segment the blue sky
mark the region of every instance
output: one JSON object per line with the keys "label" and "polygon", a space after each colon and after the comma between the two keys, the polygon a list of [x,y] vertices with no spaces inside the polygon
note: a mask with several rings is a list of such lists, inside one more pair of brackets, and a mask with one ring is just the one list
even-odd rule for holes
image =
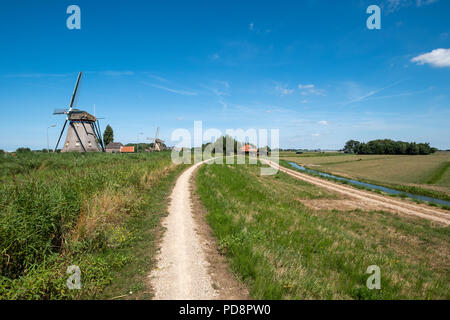
{"label": "blue sky", "polygon": [[[0,5],[0,110],[5,120],[0,128],[0,149],[13,150],[22,145],[37,149],[46,147],[46,127],[57,123],[57,128],[50,128],[50,144],[54,145],[65,117],[51,115],[54,109],[68,106],[78,70],[85,72],[78,102],[79,107],[92,112],[94,103],[103,128],[108,123],[114,128],[116,141],[127,143],[150,136],[160,127],[160,136],[170,144],[170,133],[177,128],[193,129],[193,120],[203,120],[203,129],[252,128],[280,129],[280,147],[339,149],[349,138],[364,141],[379,138],[387,138],[430,143],[439,148],[450,149],[450,0],[316,1],[72,1],[3,1]],[[375,3],[381,7],[381,30],[366,29],[366,7]],[[66,26],[66,9],[71,3],[81,7],[81,30],[69,30]]]}

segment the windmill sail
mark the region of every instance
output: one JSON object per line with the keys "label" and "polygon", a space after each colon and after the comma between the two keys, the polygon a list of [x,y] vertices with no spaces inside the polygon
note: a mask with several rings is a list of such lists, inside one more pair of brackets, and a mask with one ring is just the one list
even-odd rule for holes
{"label": "windmill sail", "polygon": [[76,104],[78,100],[78,94],[79,90],[78,90],[80,86],[80,82],[82,77],[82,72],[79,72],[76,83],[71,100],[69,108],[69,110],[70,112],[75,104],[76,106]]}

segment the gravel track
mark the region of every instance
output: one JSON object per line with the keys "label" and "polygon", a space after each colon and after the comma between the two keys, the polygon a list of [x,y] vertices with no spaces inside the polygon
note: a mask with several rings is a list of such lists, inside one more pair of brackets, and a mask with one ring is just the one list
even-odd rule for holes
{"label": "gravel track", "polygon": [[192,203],[190,193],[190,181],[194,171],[206,161],[204,161],[190,167],[180,175],[172,192],[168,216],[163,220],[163,225],[166,229],[162,241],[160,251],[157,258],[157,267],[150,275],[151,282],[155,293],[154,299],[159,300],[209,300],[219,298],[219,293],[213,288],[211,277],[208,272],[209,265],[204,252],[200,238],[197,232],[198,227],[192,213]]}
{"label": "gravel track", "polygon": [[426,205],[412,203],[387,196],[377,194],[372,192],[354,188],[305,174],[283,167],[271,161],[264,161],[274,168],[275,168],[292,176],[333,191],[367,202],[371,203],[382,209],[387,209],[402,214],[412,215],[430,220],[447,225],[450,225],[450,214],[442,210],[429,207]]}

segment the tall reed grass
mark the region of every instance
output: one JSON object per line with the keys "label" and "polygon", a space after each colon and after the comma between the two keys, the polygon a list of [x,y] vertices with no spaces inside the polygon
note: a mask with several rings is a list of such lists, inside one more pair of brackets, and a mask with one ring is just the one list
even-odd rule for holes
{"label": "tall reed grass", "polygon": [[[151,190],[157,186],[159,180],[174,169],[168,152],[161,153],[121,155],[117,154],[41,154],[29,153],[0,157],[0,298],[12,299],[19,298],[32,299],[75,298],[81,292],[69,291],[65,284],[67,277],[65,273],[67,266],[71,264],[80,264],[84,272],[85,294],[97,292],[111,280],[111,269],[130,262],[130,256],[115,254],[111,248],[117,248],[126,244],[132,236],[126,226],[127,219],[142,214],[151,199]],[[107,250],[113,254],[104,255]]]}

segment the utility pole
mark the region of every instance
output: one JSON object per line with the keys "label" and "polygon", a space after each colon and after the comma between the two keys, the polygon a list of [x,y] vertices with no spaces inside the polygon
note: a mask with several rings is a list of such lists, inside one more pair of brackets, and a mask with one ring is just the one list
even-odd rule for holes
{"label": "utility pole", "polygon": [[49,149],[49,140],[48,133],[48,129],[56,126],[56,124],[55,124],[53,125],[52,125],[48,127],[47,128],[46,133],[47,131],[47,150],[48,154],[50,152]]}

